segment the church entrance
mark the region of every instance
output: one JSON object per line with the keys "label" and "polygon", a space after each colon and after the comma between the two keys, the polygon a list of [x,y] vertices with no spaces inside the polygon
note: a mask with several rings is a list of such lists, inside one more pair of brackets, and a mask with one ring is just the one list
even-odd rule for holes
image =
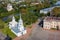
{"label": "church entrance", "polygon": [[42,27],[43,29],[43,20],[41,20],[38,25]]}
{"label": "church entrance", "polygon": [[57,30],[59,30],[59,26],[56,26]]}

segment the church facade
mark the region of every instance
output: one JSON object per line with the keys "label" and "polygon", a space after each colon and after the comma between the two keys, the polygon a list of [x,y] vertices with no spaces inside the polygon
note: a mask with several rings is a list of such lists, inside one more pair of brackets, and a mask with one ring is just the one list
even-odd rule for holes
{"label": "church facade", "polygon": [[21,36],[27,33],[27,31],[23,25],[23,20],[21,19],[21,15],[19,20],[20,21],[16,22],[14,17],[13,15],[12,20],[13,21],[9,22],[9,27],[14,34],[19,37],[20,36]]}

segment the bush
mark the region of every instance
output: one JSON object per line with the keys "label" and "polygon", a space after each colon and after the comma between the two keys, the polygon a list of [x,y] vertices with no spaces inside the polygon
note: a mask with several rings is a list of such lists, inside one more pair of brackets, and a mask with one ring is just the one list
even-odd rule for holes
{"label": "bush", "polygon": [[0,29],[3,29],[4,28],[4,24],[5,24],[0,18]]}
{"label": "bush", "polygon": [[2,29],[2,34],[3,32],[6,36],[8,34],[11,38],[15,38],[17,36],[8,28],[10,27],[4,27],[6,28]]}
{"label": "bush", "polygon": [[55,28],[50,28],[53,30],[58,30]]}

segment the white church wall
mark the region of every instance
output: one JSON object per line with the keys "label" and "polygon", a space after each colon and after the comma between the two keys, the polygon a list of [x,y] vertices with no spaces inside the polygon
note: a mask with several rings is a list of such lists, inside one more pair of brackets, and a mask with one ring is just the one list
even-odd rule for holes
{"label": "white church wall", "polygon": [[[21,36],[27,33],[27,29],[26,31],[24,28],[23,22],[20,16],[19,22],[16,22],[14,16],[13,17],[11,22],[9,22],[9,27],[14,34],[19,37],[20,36]],[[17,27],[17,29],[15,28]],[[18,34],[17,32],[18,30]],[[11,24],[13,25],[10,25]],[[17,25],[18,25],[19,26],[17,26]]]}

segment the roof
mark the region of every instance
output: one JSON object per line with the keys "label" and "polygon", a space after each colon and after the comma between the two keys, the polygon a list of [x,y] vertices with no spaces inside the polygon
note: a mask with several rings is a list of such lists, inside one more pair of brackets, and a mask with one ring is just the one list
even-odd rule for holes
{"label": "roof", "polygon": [[43,20],[48,21],[60,21],[60,17],[45,17],[45,19]]}
{"label": "roof", "polygon": [[40,13],[47,13],[51,11],[54,7],[49,7],[51,8],[47,8],[40,10]]}
{"label": "roof", "polygon": [[12,40],[12,38],[7,34],[6,38],[3,40]]}
{"label": "roof", "polygon": [[60,4],[60,1],[58,1],[55,3],[56,5]]}
{"label": "roof", "polygon": [[60,6],[52,6],[54,7],[47,8],[40,10],[40,13],[45,13],[45,14],[49,12],[54,8],[56,7],[60,7]]}
{"label": "roof", "polygon": [[48,8],[47,8],[40,10],[40,13],[45,13],[45,14],[49,12],[54,8],[56,7],[60,7],[60,1],[57,1],[55,4]]}
{"label": "roof", "polygon": [[11,28],[15,33],[19,33],[20,31],[18,27],[15,27]]}

